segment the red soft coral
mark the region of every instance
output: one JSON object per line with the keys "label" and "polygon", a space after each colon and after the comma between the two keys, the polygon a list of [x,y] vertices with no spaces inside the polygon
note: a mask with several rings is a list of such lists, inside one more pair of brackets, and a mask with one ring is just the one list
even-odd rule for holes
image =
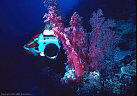
{"label": "red soft coral", "polygon": [[66,33],[65,35],[66,31],[70,31],[71,30],[66,30],[66,27],[65,29],[62,22],[61,22],[62,20],[60,16],[58,16],[56,12],[57,12],[56,6],[52,6],[54,5],[50,6],[49,7],[49,13],[47,14],[45,14],[44,18],[46,17],[45,23],[46,22],[50,22],[52,24],[53,28],[53,30],[57,38],[61,40],[64,46],[64,50],[65,49],[68,56],[68,63],[72,63],[70,65],[74,68],[75,72],[75,75],[78,77],[82,75],[84,71],[84,67],[81,63],[80,58],[76,51],[76,24],[78,24],[77,20],[78,18],[77,14],[75,12],[74,15],[72,17],[73,20],[71,20],[72,27],[70,28],[72,28],[73,38],[72,42],[69,40],[71,39],[69,39],[67,34]]}

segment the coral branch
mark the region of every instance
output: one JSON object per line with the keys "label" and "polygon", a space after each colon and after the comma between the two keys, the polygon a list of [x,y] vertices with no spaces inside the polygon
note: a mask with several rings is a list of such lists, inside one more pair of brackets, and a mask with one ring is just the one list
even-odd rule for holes
{"label": "coral branch", "polygon": [[[72,19],[73,24],[72,22],[73,36],[73,41],[71,42],[73,42],[72,44],[65,33],[65,29],[61,21],[62,21],[61,17],[57,15],[56,6],[49,6],[49,13],[47,14],[45,14],[44,18],[46,17],[45,23],[46,22],[50,22],[52,24],[54,33],[55,33],[55,36],[60,40],[61,40],[64,46],[64,50],[65,49],[68,56],[68,62],[71,63],[69,62],[73,63],[71,65],[75,70],[75,74],[77,77],[81,76],[84,70],[83,71],[84,66],[80,63],[80,59],[76,51],[75,52],[76,48],[76,26],[77,22],[76,20],[78,19],[72,18],[75,19],[73,23],[73,21]],[[75,13],[74,17],[77,17],[77,14]]]}

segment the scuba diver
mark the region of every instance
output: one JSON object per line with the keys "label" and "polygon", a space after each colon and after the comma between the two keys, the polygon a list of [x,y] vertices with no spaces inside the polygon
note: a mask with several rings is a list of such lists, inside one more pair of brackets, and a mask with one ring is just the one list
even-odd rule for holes
{"label": "scuba diver", "polygon": [[64,79],[66,83],[68,79],[76,80],[74,79],[76,79],[74,73],[74,69],[67,67],[70,66],[66,63],[67,61],[67,54],[66,56],[65,52],[63,48],[63,45],[60,40],[57,39],[52,29],[52,27],[50,23],[47,23],[45,26],[44,31],[42,33],[38,34],[37,35],[33,37],[33,39],[28,42],[28,43],[23,46],[24,49],[27,50],[28,55],[29,54],[33,54],[35,56],[40,56],[40,57],[44,63],[44,64],[48,65],[48,66],[64,76],[62,79],[63,81]]}
{"label": "scuba diver", "polygon": [[[68,69],[66,64],[67,60],[67,56],[63,48],[63,44],[58,40],[54,34],[54,33],[50,24],[46,24],[46,25],[43,32],[34,36],[32,40],[31,40],[26,44],[22,47],[28,52],[26,53],[31,54],[38,57],[40,59],[38,63],[40,64],[36,64],[37,68],[40,66],[40,72],[39,76],[40,80],[38,81],[38,85],[39,89],[45,90],[44,93],[51,95],[51,94],[55,96],[63,96],[67,94],[71,94],[73,96],[72,94],[74,94],[70,88],[63,84],[62,86],[62,82],[61,80],[67,75],[64,75]],[[39,96],[41,95],[42,96],[41,93],[36,90],[35,94]],[[54,88],[54,94],[52,91]],[[61,91],[64,90],[64,92]],[[68,72],[67,73],[68,75]],[[62,94],[64,95],[61,95]]]}
{"label": "scuba diver", "polygon": [[66,57],[67,58],[64,49],[63,51],[63,46],[61,42],[61,41],[58,40],[55,35],[52,29],[52,27],[50,23],[47,23],[45,26],[44,31],[42,33],[38,34],[37,35],[33,37],[33,39],[28,42],[28,43],[23,46],[23,47],[26,51],[27,54],[32,54],[32,55],[40,57],[42,63],[42,60],[44,65],[48,65],[51,69],[53,69],[57,71],[57,73],[59,73],[63,75],[65,72],[65,65],[66,67],[65,62],[67,61]]}

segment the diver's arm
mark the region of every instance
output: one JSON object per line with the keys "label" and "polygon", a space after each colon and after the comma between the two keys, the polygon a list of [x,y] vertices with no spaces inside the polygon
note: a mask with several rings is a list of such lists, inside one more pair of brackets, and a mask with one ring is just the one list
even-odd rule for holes
{"label": "diver's arm", "polygon": [[35,55],[35,56],[39,54],[40,53],[39,50],[37,50],[35,49],[36,43],[38,39],[39,38],[35,38],[34,40],[28,43],[23,46],[24,49],[27,50],[31,53]]}
{"label": "diver's arm", "polygon": [[31,53],[35,55],[35,56],[39,54],[40,52],[34,48],[27,48],[25,44],[23,47],[24,49],[29,51]]}

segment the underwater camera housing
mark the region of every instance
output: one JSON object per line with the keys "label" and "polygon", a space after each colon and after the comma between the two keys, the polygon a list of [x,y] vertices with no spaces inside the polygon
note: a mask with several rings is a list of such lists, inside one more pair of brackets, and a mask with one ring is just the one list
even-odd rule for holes
{"label": "underwater camera housing", "polygon": [[59,40],[57,40],[56,36],[55,36],[53,31],[51,30],[44,30],[43,35],[42,33],[39,37],[40,40],[39,41],[38,40],[39,44],[38,48],[40,52],[40,56],[45,56],[50,59],[55,59],[57,57],[60,50],[60,47]]}

